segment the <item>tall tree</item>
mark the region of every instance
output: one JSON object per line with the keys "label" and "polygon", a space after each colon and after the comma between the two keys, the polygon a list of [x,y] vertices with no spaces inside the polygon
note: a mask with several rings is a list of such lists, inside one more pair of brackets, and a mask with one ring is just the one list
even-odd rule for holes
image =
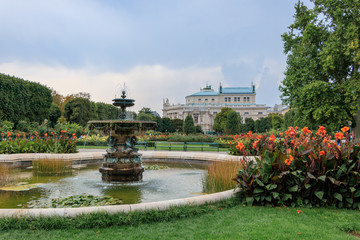
{"label": "tall tree", "polygon": [[89,99],[83,98],[78,97],[71,100],[65,104],[65,116],[67,120],[71,123],[76,123],[82,126],[86,126],[87,122],[91,119],[91,103]]}
{"label": "tall tree", "polygon": [[225,124],[225,133],[230,134],[239,134],[240,132],[240,126],[241,118],[239,114],[238,114],[233,110],[229,111],[228,110]]}
{"label": "tall tree", "polygon": [[255,121],[251,118],[245,118],[245,123],[241,125],[241,132],[245,132],[245,133],[250,131],[254,132],[255,128]]}
{"label": "tall tree", "polygon": [[153,113],[150,108],[144,108],[146,107],[142,108],[139,112],[139,113],[136,118],[138,119],[136,120],[147,121],[155,121],[156,119]]}
{"label": "tall tree", "polygon": [[183,127],[183,122],[185,122],[181,119],[171,119],[171,122],[172,128],[174,131],[175,132],[181,132]]}
{"label": "tall tree", "polygon": [[222,108],[220,112],[216,114],[214,121],[213,130],[221,133],[225,131],[226,120],[227,118],[227,114],[229,111],[233,111],[233,109],[229,108],[225,107],[227,108]]}
{"label": "tall tree", "polygon": [[195,133],[195,127],[193,119],[191,115],[187,115],[187,117],[185,119],[183,127],[183,131],[186,135],[190,134]]}
{"label": "tall tree", "polygon": [[288,33],[283,33],[284,51],[287,55],[287,68],[285,72],[285,77],[280,88],[282,92],[282,100],[292,108],[296,108],[297,112],[296,116],[303,121],[325,125],[335,129],[352,121],[356,135],[360,138],[360,111],[359,107],[360,99],[359,69],[360,63],[360,0],[311,0],[314,5],[311,9],[299,1],[295,7],[294,23],[290,25]]}

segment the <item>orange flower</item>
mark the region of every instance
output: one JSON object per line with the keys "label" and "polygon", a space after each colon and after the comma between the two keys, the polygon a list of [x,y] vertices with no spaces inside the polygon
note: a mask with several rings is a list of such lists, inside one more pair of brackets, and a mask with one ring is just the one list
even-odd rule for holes
{"label": "orange flower", "polygon": [[283,137],[283,133],[279,133],[281,137]]}
{"label": "orange flower", "polygon": [[258,140],[259,138],[259,140],[263,138],[263,136],[262,135],[258,135],[257,138]]}
{"label": "orange flower", "polygon": [[285,162],[286,165],[290,165],[291,163],[294,159],[290,154],[289,159],[286,159]]}
{"label": "orange flower", "polygon": [[316,134],[319,135],[325,135],[326,134],[325,127],[321,126],[319,126],[319,128]]}
{"label": "orange flower", "polygon": [[328,142],[328,139],[326,138],[324,138],[323,143],[327,144],[326,143]]}
{"label": "orange flower", "polygon": [[241,142],[239,142],[236,147],[240,152],[242,149],[244,149],[244,144]]}
{"label": "orange flower", "polygon": [[306,134],[308,133],[310,134],[313,132],[307,128],[309,127],[304,127],[301,131]]}
{"label": "orange flower", "polygon": [[259,141],[255,141],[253,144],[253,149],[255,149],[256,148],[258,143],[259,143]]}
{"label": "orange flower", "polygon": [[325,151],[320,151],[320,156],[323,155],[325,155]]}
{"label": "orange flower", "polygon": [[275,141],[276,138],[275,137],[272,133],[271,136],[269,138],[270,141]]}
{"label": "orange flower", "polygon": [[45,137],[49,136],[47,135],[49,134],[45,133]]}
{"label": "orange flower", "polygon": [[292,137],[292,138],[296,136],[297,132],[296,131],[293,127],[289,127],[288,130],[287,134],[291,137]]}
{"label": "orange flower", "polygon": [[9,133],[8,131],[7,137],[10,137],[11,135],[10,131]]}
{"label": "orange flower", "polygon": [[346,132],[349,130],[349,127],[345,126],[342,128],[341,127],[341,131],[345,133]]}
{"label": "orange flower", "polygon": [[343,133],[339,132],[340,133],[335,133],[335,138],[339,140],[343,139],[344,135]]}

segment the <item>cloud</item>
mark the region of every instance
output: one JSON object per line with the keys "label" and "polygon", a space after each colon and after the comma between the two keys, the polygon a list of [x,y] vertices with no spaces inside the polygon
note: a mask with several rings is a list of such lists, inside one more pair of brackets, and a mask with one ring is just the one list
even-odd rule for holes
{"label": "cloud", "polygon": [[185,96],[196,92],[207,83],[216,86],[220,82],[224,82],[224,78],[220,66],[206,67],[199,67],[195,66],[178,69],[172,69],[162,65],[142,65],[136,66],[125,71],[117,71],[102,72],[94,66],[89,66],[73,69],[60,65],[55,65],[49,66],[38,63],[15,62],[0,63],[0,72],[43,84],[51,88],[64,95],[81,92],[86,92],[90,93],[92,101],[111,103],[115,95],[120,96],[121,87],[125,83],[129,91],[128,97],[136,100],[135,105],[131,110],[137,111],[144,107],[148,107],[162,114],[162,98],[169,98],[171,103],[185,103]]}

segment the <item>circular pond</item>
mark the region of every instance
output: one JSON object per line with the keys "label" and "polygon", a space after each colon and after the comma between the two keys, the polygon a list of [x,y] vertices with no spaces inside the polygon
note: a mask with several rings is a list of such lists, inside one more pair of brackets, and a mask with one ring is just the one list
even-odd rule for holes
{"label": "circular pond", "polygon": [[[29,205],[48,201],[55,198],[62,198],[77,195],[85,194],[97,196],[110,196],[114,198],[121,199],[124,204],[142,203],[183,198],[202,195],[202,178],[207,171],[204,168],[187,165],[161,164],[167,167],[153,170],[151,166],[144,172],[142,181],[125,183],[109,183],[101,181],[101,174],[98,170],[98,166],[89,167],[74,171],[72,175],[64,176],[34,176],[31,170],[21,170],[15,174],[18,181],[19,188],[0,190],[0,208],[25,208]],[[31,190],[22,190],[21,186],[27,187],[30,186]],[[144,164],[145,168],[152,164]]]}

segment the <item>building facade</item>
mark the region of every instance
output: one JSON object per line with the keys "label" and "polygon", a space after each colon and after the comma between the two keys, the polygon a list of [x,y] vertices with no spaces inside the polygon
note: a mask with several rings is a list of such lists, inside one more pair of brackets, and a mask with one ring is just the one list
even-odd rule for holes
{"label": "building facade", "polygon": [[163,104],[163,117],[167,117],[171,119],[180,119],[185,120],[187,115],[192,115],[195,125],[199,125],[204,132],[210,131],[214,130],[212,128],[216,114],[220,112],[222,108],[228,107],[236,111],[243,118],[241,119],[250,118],[256,120],[267,116],[268,107],[264,104],[256,104],[256,98],[255,87],[252,83],[251,87],[222,87],[221,84],[217,93],[209,84],[198,92],[185,97],[186,104],[170,104],[168,99],[164,99]]}

